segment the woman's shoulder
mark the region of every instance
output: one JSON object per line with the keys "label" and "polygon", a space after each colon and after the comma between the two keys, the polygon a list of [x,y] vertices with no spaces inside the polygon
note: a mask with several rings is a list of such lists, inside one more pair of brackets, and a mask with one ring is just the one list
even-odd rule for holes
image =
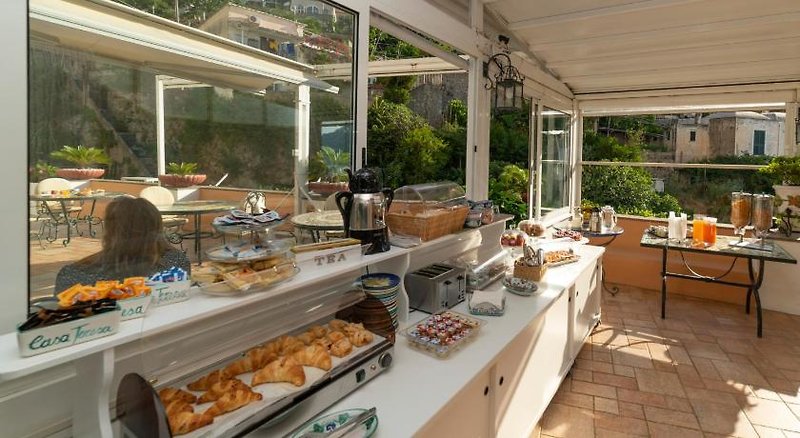
{"label": "woman's shoulder", "polygon": [[168,268],[175,266],[186,268],[190,263],[187,255],[183,251],[173,248],[169,248],[163,253],[159,264],[161,267]]}

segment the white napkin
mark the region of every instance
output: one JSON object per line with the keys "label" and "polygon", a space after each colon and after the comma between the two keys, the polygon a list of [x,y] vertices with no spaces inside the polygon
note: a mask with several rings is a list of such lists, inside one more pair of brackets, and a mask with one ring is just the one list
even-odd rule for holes
{"label": "white napkin", "polygon": [[504,294],[502,287],[501,289],[490,291],[477,290],[473,291],[471,300],[470,301],[470,306],[474,307],[482,303],[486,303],[494,305],[498,308],[502,308],[503,304],[502,302]]}

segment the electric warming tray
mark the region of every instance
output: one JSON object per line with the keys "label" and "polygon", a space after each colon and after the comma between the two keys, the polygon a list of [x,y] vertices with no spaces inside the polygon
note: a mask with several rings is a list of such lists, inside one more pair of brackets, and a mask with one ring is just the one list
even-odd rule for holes
{"label": "electric warming tray", "polygon": [[[251,387],[253,391],[260,393],[263,398],[232,412],[216,417],[212,424],[180,436],[189,438],[212,437],[240,437],[252,432],[256,435],[272,436],[271,429],[277,425],[282,430],[291,430],[302,425],[309,418],[283,418],[295,410],[316,414],[321,412],[384,371],[391,366],[394,352],[392,343],[384,337],[373,332],[374,340],[366,345],[354,348],[350,354],[343,358],[332,357],[333,367],[328,371],[305,366],[306,383],[298,388],[288,383],[269,383]],[[122,413],[119,417],[124,431],[138,437],[149,436],[170,437],[162,406],[159,414],[158,397],[155,391],[140,393],[135,397],[151,397],[153,402],[131,401],[122,392],[125,384],[121,384],[118,399],[131,406],[143,407],[155,411],[146,415],[140,412],[128,414]],[[187,384],[242,357],[238,355],[166,386],[187,390]],[[142,418],[151,418],[160,423],[159,432],[154,434],[151,425],[139,424]],[[237,375],[238,379],[249,385],[253,372]],[[195,413],[204,412],[213,402],[195,405]],[[198,396],[204,391],[189,391]]]}

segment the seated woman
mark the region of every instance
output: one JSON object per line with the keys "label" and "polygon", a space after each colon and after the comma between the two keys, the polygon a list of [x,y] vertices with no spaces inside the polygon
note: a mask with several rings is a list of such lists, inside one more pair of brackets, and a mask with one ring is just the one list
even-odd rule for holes
{"label": "seated woman", "polygon": [[104,233],[101,251],[62,268],[56,276],[55,293],[59,293],[78,283],[85,285],[93,285],[99,280],[122,280],[127,277],[148,276],[173,267],[178,267],[190,273],[190,262],[183,252],[171,246],[164,236],[161,215],[155,206],[144,198],[118,197],[108,204],[105,215]]}

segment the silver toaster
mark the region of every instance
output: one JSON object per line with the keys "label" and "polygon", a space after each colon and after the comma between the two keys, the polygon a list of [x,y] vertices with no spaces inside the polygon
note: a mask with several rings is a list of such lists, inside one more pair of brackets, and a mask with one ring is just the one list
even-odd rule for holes
{"label": "silver toaster", "polygon": [[466,288],[466,269],[443,264],[433,264],[405,275],[404,284],[409,297],[409,304],[411,308],[425,312],[431,313],[450,308],[465,300]]}

